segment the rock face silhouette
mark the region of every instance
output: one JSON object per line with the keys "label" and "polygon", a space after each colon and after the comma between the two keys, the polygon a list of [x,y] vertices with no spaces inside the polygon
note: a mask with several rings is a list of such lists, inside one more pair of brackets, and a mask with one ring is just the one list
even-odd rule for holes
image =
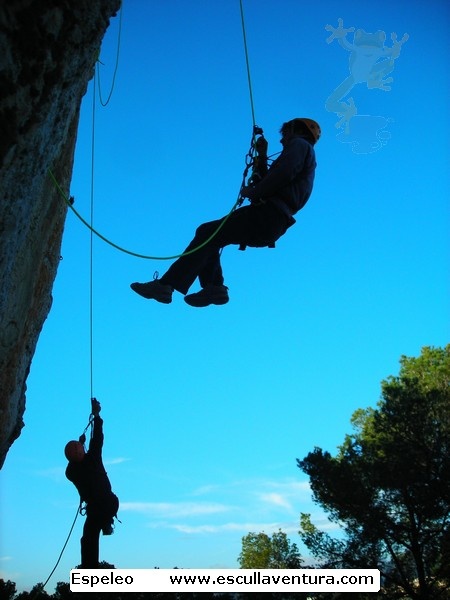
{"label": "rock face silhouette", "polygon": [[102,40],[111,19],[120,8],[121,0],[8,0],[0,5],[0,333],[0,468],[11,445],[20,434],[25,406],[26,381],[39,335],[52,303],[52,289],[60,258],[60,248],[67,208],[48,174],[49,168],[68,196],[81,100],[93,75]]}

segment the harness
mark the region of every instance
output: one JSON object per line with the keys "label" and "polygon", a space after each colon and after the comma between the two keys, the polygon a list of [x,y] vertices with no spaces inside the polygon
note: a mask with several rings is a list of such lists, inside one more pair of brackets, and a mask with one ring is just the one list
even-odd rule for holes
{"label": "harness", "polygon": [[[253,134],[249,151],[246,156],[246,167],[243,174],[242,188],[247,180],[247,185],[254,186],[261,181],[267,172],[267,162],[268,158],[266,154],[262,155],[258,150],[258,144],[261,148],[261,140],[265,141],[263,129],[254,124],[253,129]],[[260,198],[257,200],[252,200],[251,205],[256,206],[268,204],[269,201]],[[262,247],[275,248],[275,240],[271,240]],[[248,245],[242,242],[239,246],[239,251],[245,251]],[[240,198],[239,207],[245,198]],[[247,178],[250,168],[252,169],[249,177]]]}

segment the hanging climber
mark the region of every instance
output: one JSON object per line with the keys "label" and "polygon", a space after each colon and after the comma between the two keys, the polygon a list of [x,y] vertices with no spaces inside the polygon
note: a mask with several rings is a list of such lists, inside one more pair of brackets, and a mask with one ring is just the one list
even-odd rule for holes
{"label": "hanging climber", "polygon": [[[220,260],[221,248],[231,244],[254,247],[274,246],[275,242],[296,222],[293,216],[307,203],[312,191],[316,165],[314,146],[321,134],[320,126],[314,120],[306,118],[296,118],[283,124],[280,130],[283,149],[280,156],[267,168],[267,142],[262,135],[254,141],[258,162],[255,174],[240,191],[241,197],[249,199],[250,204],[236,209],[230,216],[200,225],[185,252],[196,251],[180,256],[161,278],[145,283],[131,283],[132,290],[145,298],[168,304],[171,300],[174,289],[182,293],[187,304],[196,307],[204,307],[211,304],[222,305],[229,301],[228,289],[225,285]],[[201,288],[199,292],[187,294],[188,290],[198,276]]]}
{"label": "hanging climber", "polygon": [[81,540],[81,563],[80,568],[99,568],[99,539],[101,530],[106,535],[111,535],[113,531],[113,525],[119,506],[119,501],[117,497],[112,491],[111,485],[102,461],[103,431],[103,421],[99,414],[102,406],[94,397],[91,401],[92,407],[92,419],[93,429],[88,451],[84,450],[85,435],[80,436],[79,441],[72,440],[68,442],[65,448],[65,455],[69,462],[66,469],[66,476],[76,487],[80,496],[80,503],[86,503],[85,513],[86,517]]}

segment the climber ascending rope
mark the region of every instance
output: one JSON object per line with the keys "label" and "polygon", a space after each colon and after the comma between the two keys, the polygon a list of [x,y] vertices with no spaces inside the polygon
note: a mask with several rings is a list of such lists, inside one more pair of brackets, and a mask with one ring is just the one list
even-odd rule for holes
{"label": "climber ascending rope", "polygon": [[[283,149],[280,155],[268,169],[267,164],[267,142],[263,136],[254,139],[257,162],[253,170],[253,178],[240,190],[241,197],[250,199],[250,205],[238,208],[229,216],[199,226],[193,239],[183,254],[176,260],[162,277],[146,283],[132,283],[130,288],[145,298],[168,304],[171,300],[174,289],[182,293],[187,304],[196,307],[204,307],[212,304],[221,305],[229,302],[228,289],[225,285],[220,260],[221,249],[231,244],[254,247],[274,246],[275,242],[296,222],[293,216],[307,203],[312,191],[316,165],[314,146],[321,134],[319,124],[312,119],[296,118],[283,124],[280,130]],[[197,277],[202,288],[199,292],[186,294]],[[188,252],[197,247],[195,252]],[[214,231],[214,236],[209,240]]]}
{"label": "climber ascending rope", "polygon": [[84,432],[78,441],[74,440],[67,442],[65,449],[65,455],[69,462],[66,471],[66,476],[76,487],[80,496],[80,513],[82,502],[86,503],[85,511],[86,519],[81,540],[81,563],[80,568],[99,568],[99,538],[101,530],[106,535],[111,535],[113,531],[113,525],[119,506],[119,501],[117,497],[112,491],[111,485],[102,461],[103,431],[103,421],[99,414],[102,407],[94,397],[91,402],[92,406],[91,421],[93,429],[88,451],[84,450],[85,436]]}

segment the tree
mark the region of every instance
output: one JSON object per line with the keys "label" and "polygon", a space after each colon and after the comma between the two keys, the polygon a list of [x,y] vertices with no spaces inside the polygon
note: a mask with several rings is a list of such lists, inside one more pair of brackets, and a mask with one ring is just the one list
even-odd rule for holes
{"label": "tree", "polygon": [[44,589],[43,583],[39,583],[34,585],[30,592],[22,592],[17,595],[14,600],[49,600],[51,597]]}
{"label": "tree", "polygon": [[15,597],[16,593],[16,584],[9,580],[6,581],[0,578],[0,598],[3,600],[11,600]]}
{"label": "tree", "polygon": [[[269,537],[265,532],[257,533],[249,533],[242,538],[242,549],[238,559],[239,564],[241,569],[299,569],[303,561],[302,560],[296,544],[290,542],[285,533],[280,530]],[[267,600],[287,600],[304,599],[308,596],[304,593],[292,592],[268,592],[264,593],[258,592],[258,596],[262,596]],[[255,596],[255,592],[245,591],[238,594],[239,600],[252,600]]]}
{"label": "tree", "polygon": [[241,569],[295,569],[300,568],[302,561],[296,543],[291,544],[285,533],[280,530],[270,537],[263,532],[259,533],[250,533],[242,538],[242,549],[238,559]]}
{"label": "tree", "polygon": [[381,383],[382,395],[377,408],[359,409],[352,416],[353,434],[347,435],[336,457],[317,447],[297,464],[309,476],[314,498],[329,515],[330,520],[341,525],[344,535],[343,539],[334,539],[314,527],[308,515],[301,515],[301,538],[321,566],[348,568],[379,568],[390,598],[437,599],[449,598],[450,574],[450,345],[444,348],[425,347],[418,358],[401,357],[399,377],[390,377]]}

